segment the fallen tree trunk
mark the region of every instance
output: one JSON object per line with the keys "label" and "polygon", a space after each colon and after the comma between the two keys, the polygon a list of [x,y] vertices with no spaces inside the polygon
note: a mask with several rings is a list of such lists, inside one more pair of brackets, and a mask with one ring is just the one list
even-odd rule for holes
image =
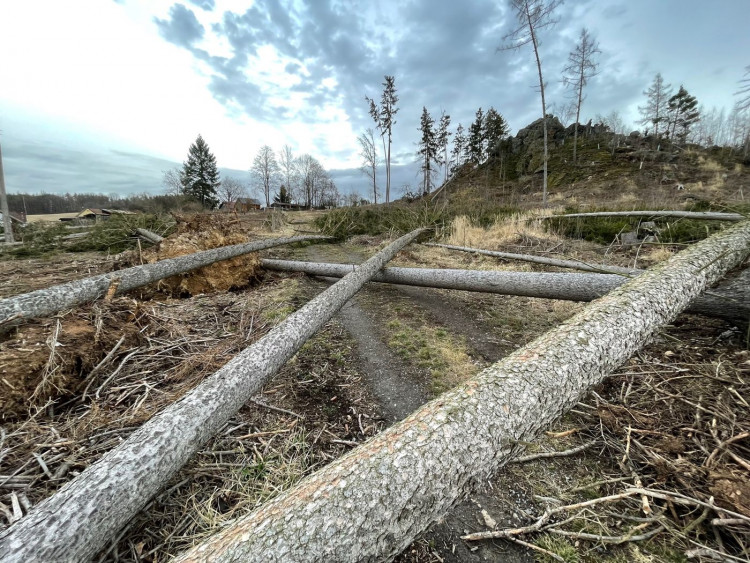
{"label": "fallen tree trunk", "polygon": [[510,253],[459,246],[434,243],[425,243],[425,246],[437,247],[491,256],[504,259],[522,261],[547,265],[556,267],[580,270],[589,272],[619,274],[628,276],[642,272],[642,270],[626,268],[611,265],[599,264],[589,264],[582,261],[557,259],[539,256],[531,255]]}
{"label": "fallen tree trunk", "polygon": [[216,433],[251,397],[259,392],[266,381],[390,259],[425,229],[419,229],[400,238],[364,263],[361,268],[336,283],[279,324],[265,336],[239,354],[183,398],[149,420],[122,444],[107,454],[55,494],[38,505],[25,517],[0,535],[0,552],[4,563],[32,561],[78,561],[90,559],[135,515],[208,439]]}
{"label": "fallen tree trunk", "polygon": [[[515,272],[448,269],[398,268],[385,268],[373,277],[371,281],[375,282],[508,295],[587,302],[599,298],[626,282],[627,278],[618,275],[589,273],[583,274],[536,272]],[[750,269],[745,269],[737,278],[712,290],[710,294],[697,297],[685,312],[720,318],[735,324],[747,325],[750,318]],[[309,275],[332,277],[342,277],[360,267],[355,265],[262,259],[261,266],[270,270],[294,272],[303,272]]]}
{"label": "fallen tree trunk", "polygon": [[0,300],[0,333],[8,321],[45,316],[82,303],[93,301],[105,295],[112,286],[117,295],[162,279],[205,266],[223,260],[264,249],[295,242],[329,239],[323,236],[301,236],[299,237],[268,239],[212,249],[148,264],[133,267],[75,281]]}
{"label": "fallen tree trunk", "polygon": [[676,211],[664,210],[666,211],[640,211],[598,212],[578,213],[544,216],[538,218],[544,220],[562,218],[599,217],[671,217],[688,219],[707,220],[730,221],[741,221],[747,218],[743,215],[736,213],[708,212],[698,212]]}
{"label": "fallen tree trunk", "polygon": [[698,294],[747,257],[750,250],[750,222],[744,222],[697,244],[618,288],[565,323],[480,373],[477,377],[430,402],[415,413],[340,458],[182,556],[176,561],[328,561],[391,561],[433,522],[444,515],[477,481],[485,479],[519,453],[524,445],[585,396],[586,392],[638,350],[658,328],[672,320]]}
{"label": "fallen tree trunk", "polygon": [[163,237],[149,230],[142,228],[136,228],[136,233],[137,235],[154,244],[158,244],[160,242],[165,239]]}

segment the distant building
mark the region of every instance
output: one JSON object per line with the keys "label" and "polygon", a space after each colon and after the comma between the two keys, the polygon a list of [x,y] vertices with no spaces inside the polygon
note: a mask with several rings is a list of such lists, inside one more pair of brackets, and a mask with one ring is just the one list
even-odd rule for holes
{"label": "distant building", "polygon": [[113,215],[134,215],[134,212],[121,210],[107,209],[87,208],[80,212],[73,218],[61,218],[60,221],[77,220],[92,220],[96,222],[107,220]]}
{"label": "distant building", "polygon": [[274,209],[291,210],[293,211],[306,209],[306,206],[298,204],[290,203],[274,202],[269,206]]}
{"label": "distant building", "polygon": [[245,213],[251,210],[261,210],[261,203],[259,200],[251,198],[239,198],[235,201],[229,202],[222,202],[219,207],[219,210],[226,212],[230,212]]}
{"label": "distant building", "polygon": [[[15,223],[22,226],[26,224],[26,217],[25,213],[20,212],[9,212],[9,216],[11,220],[11,223]],[[1,211],[0,214],[0,227],[2,227],[4,219]]]}

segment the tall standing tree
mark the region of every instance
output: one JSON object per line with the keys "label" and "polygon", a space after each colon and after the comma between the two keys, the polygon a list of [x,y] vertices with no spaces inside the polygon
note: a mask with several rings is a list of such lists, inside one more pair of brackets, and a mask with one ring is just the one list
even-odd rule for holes
{"label": "tall standing tree", "polygon": [[261,189],[265,198],[266,207],[270,207],[272,190],[276,183],[279,172],[279,168],[275,156],[273,149],[269,145],[264,145],[259,150],[254,159],[251,171],[256,180],[257,184]]}
{"label": "tall standing tree", "polygon": [[554,10],[561,4],[563,0],[511,0],[511,7],[515,10],[519,25],[511,32],[504,36],[504,40],[510,42],[502,49],[518,49],[528,44],[533,46],[537,66],[542,109],[544,147],[543,168],[543,205],[547,204],[548,150],[547,117],[545,94],[545,86],[543,78],[540,51],[539,32],[544,29],[555,24],[557,20],[552,17]]}
{"label": "tall standing tree", "polygon": [[372,182],[372,192],[375,204],[377,204],[378,191],[377,187],[376,176],[377,168],[379,161],[376,144],[374,140],[374,134],[373,129],[369,128],[358,137],[358,142],[360,146],[360,155],[362,159],[360,170],[370,178]]}
{"label": "tall standing tree", "polygon": [[437,161],[439,157],[439,146],[434,125],[434,120],[424,106],[420,122],[420,130],[422,134],[419,146],[418,153],[422,158],[422,162],[421,169],[423,173],[423,195],[429,194],[432,187],[432,163]]}
{"label": "tall standing tree", "polygon": [[278,194],[274,196],[274,202],[276,203],[291,204],[292,200],[291,194],[285,185],[281,183]]}
{"label": "tall standing tree", "polygon": [[503,117],[494,107],[490,107],[484,116],[483,133],[487,154],[496,148],[499,142],[505,138],[509,132],[509,128],[507,123]]}
{"label": "tall standing tree", "polygon": [[484,114],[481,106],[476,113],[475,121],[470,125],[466,148],[466,152],[468,159],[472,162],[479,164],[483,161],[485,150],[485,141]]}
{"label": "tall standing tree", "polygon": [[590,78],[598,74],[596,56],[601,53],[597,43],[590,35],[587,29],[583,28],[574,50],[569,53],[568,64],[563,70],[563,81],[565,85],[573,90],[576,102],[576,112],[574,134],[573,159],[574,165],[577,161],[577,149],[578,127],[581,109],[584,98],[583,91]]}
{"label": "tall standing tree", "polygon": [[200,202],[203,207],[213,208],[218,204],[217,189],[221,183],[215,157],[200,134],[199,134],[195,142],[189,147],[188,158],[183,164],[180,179],[184,194]]}
{"label": "tall standing tree", "polygon": [[297,175],[296,164],[296,159],[293,153],[292,147],[288,145],[284,145],[279,154],[279,158],[278,162],[281,175],[288,192],[293,193]]}
{"label": "tall standing tree", "polygon": [[[671,123],[672,129],[670,137],[681,144],[685,143],[689,134],[691,126],[697,122],[700,118],[697,99],[688,93],[684,86],[680,85],[678,92],[668,100],[668,104],[669,118]],[[682,130],[677,132],[678,127]]]}
{"label": "tall standing tree", "polygon": [[642,116],[642,118],[638,123],[645,125],[653,125],[654,129],[654,137],[658,144],[660,124],[668,121],[668,102],[672,94],[672,90],[671,85],[665,84],[661,73],[657,73],[651,85],[647,90],[643,92],[647,97],[647,101],[645,106],[639,106],[638,109]]}
{"label": "tall standing tree", "polygon": [[370,107],[369,111],[379,130],[383,139],[386,171],[386,204],[390,203],[391,158],[392,132],[392,127],[396,122],[394,118],[398,110],[396,105],[399,99],[396,94],[395,77],[386,75],[382,84],[384,88],[381,98],[380,105],[376,104],[373,99],[366,97]]}
{"label": "tall standing tree", "polygon": [[453,149],[451,153],[454,164],[454,169],[458,169],[463,163],[467,140],[464,134],[465,131],[463,127],[459,122],[454,137]]}
{"label": "tall standing tree", "polygon": [[449,157],[448,150],[449,138],[451,134],[448,129],[450,125],[450,116],[443,111],[438,125],[437,134],[437,142],[438,144],[441,163],[444,167],[444,182],[448,181],[449,171]]}

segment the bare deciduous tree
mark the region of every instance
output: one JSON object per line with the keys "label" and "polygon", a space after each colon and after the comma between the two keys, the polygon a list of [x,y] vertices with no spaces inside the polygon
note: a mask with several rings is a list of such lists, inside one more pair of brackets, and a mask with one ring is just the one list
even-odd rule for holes
{"label": "bare deciduous tree", "polygon": [[581,107],[584,100],[583,91],[589,79],[598,73],[597,68],[598,64],[594,60],[595,56],[601,53],[596,42],[590,35],[587,29],[583,28],[574,50],[569,53],[568,64],[563,70],[563,81],[565,85],[573,89],[576,100],[576,110],[573,153],[573,163],[577,163],[577,149],[578,129]]}
{"label": "bare deciduous tree", "polygon": [[247,196],[247,186],[237,179],[233,177],[225,177],[222,181],[218,189],[218,194],[222,202],[230,203],[238,200],[239,198]]}
{"label": "bare deciduous tree", "polygon": [[543,202],[546,206],[547,198],[547,177],[548,151],[547,118],[545,95],[545,85],[543,79],[541,61],[539,48],[540,44],[538,34],[540,30],[555,24],[557,20],[552,17],[554,10],[561,4],[563,0],[511,0],[511,6],[515,11],[519,24],[517,28],[505,35],[502,39],[511,42],[500,48],[503,50],[517,49],[528,44],[532,44],[537,65],[542,108],[544,147],[543,184]]}
{"label": "bare deciduous tree", "polygon": [[253,162],[251,172],[254,176],[259,187],[265,197],[266,207],[270,207],[271,202],[272,188],[276,181],[278,175],[279,169],[273,149],[269,145],[264,145],[259,150]]}
{"label": "bare deciduous tree", "polygon": [[166,195],[180,195],[183,191],[183,187],[181,179],[181,172],[180,168],[176,167],[165,171],[163,171],[162,182],[162,186],[164,187]]}
{"label": "bare deciduous tree", "polygon": [[362,163],[360,170],[370,178],[372,182],[372,191],[375,205],[377,200],[378,193],[376,179],[377,166],[379,161],[376,146],[374,140],[374,133],[372,129],[368,127],[358,138],[358,142],[360,146],[360,155],[362,159]]}

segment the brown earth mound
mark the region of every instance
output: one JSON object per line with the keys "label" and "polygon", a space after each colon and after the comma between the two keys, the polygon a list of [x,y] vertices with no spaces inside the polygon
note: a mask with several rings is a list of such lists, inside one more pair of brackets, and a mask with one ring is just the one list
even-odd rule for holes
{"label": "brown earth mound", "polygon": [[3,420],[13,420],[27,415],[29,411],[42,407],[50,400],[83,393],[88,383],[85,374],[91,374],[94,369],[116,345],[122,337],[120,347],[129,345],[138,340],[139,330],[135,322],[137,314],[130,299],[121,298],[111,302],[98,304],[92,307],[61,319],[46,320],[20,327],[14,338],[6,340],[0,348],[0,377],[5,385],[0,398],[0,411]]}
{"label": "brown earth mound", "polygon": [[[219,247],[249,242],[252,238],[245,233],[233,229],[239,221],[218,215],[198,215],[182,218],[178,224],[178,234],[166,239],[153,249],[144,253],[143,258],[149,263]],[[175,295],[194,295],[247,287],[257,278],[260,270],[258,254],[248,254],[219,262],[202,268],[163,280],[159,284],[159,288]]]}

